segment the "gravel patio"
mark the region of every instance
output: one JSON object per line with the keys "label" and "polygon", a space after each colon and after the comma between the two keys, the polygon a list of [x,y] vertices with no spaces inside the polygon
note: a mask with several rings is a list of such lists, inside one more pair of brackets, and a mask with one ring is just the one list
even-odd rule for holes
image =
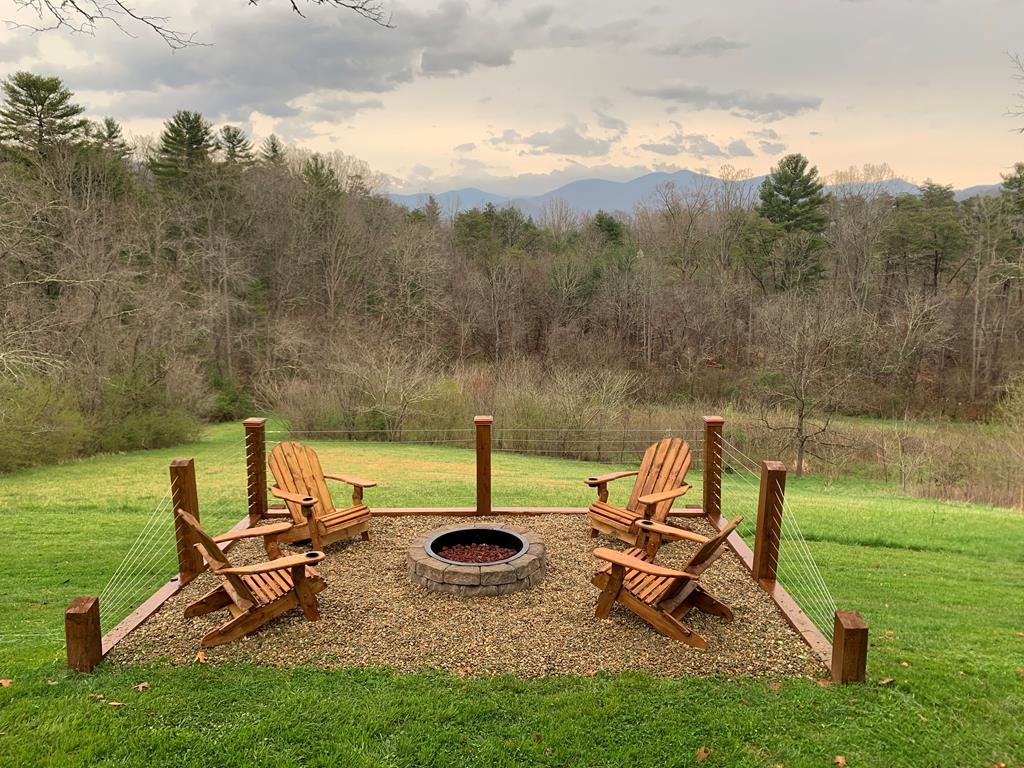
{"label": "gravel patio", "polygon": [[[405,557],[411,539],[443,525],[477,522],[481,519],[425,516],[373,517],[370,542],[355,541],[333,545],[319,568],[329,587],[318,596],[322,620],[308,623],[297,609],[239,641],[205,650],[207,663],[244,662],[277,666],[312,665],[324,667],[377,666],[408,672],[432,667],[461,675],[509,674],[523,677],[632,671],[672,676],[741,676],[826,675],[826,670],[787,623],[772,601],[757,587],[731,550],[703,575],[704,585],[733,608],[736,618],[731,623],[693,611],[687,622],[708,639],[709,649],[703,652],[666,639],[618,605],[604,622],[592,615],[599,591],[588,582],[600,563],[590,554],[595,546],[624,547],[606,538],[592,539],[584,516],[487,517],[489,524],[530,530],[544,539],[548,557],[546,578],[532,589],[499,597],[466,598],[432,592],[410,582]],[[193,664],[204,632],[227,619],[227,611],[187,620],[181,616],[186,605],[218,582],[205,572],[114,648],[108,658],[115,664],[163,662]],[[657,561],[670,567],[684,564],[694,545],[682,542],[665,546]],[[247,540],[228,553],[235,565],[265,559],[261,545]],[[688,527],[709,536],[713,530],[704,520],[687,520]]]}

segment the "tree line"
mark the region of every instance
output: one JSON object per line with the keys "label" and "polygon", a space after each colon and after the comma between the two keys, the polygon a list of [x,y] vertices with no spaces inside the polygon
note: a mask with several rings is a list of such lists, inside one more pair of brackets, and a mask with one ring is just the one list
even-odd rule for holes
{"label": "tree line", "polygon": [[192,435],[199,420],[232,419],[259,405],[303,415],[305,423],[397,429],[413,414],[436,414],[438,424],[489,404],[514,380],[518,394],[547,392],[553,413],[519,402],[516,418],[571,420],[569,402],[616,419],[624,410],[686,402],[736,402],[752,411],[800,455],[828,445],[832,415],[986,417],[1021,370],[1024,319],[1024,163],[1005,177],[1000,194],[958,202],[949,186],[928,182],[916,194],[890,195],[887,167],[863,167],[823,180],[807,158],[794,154],[782,159],[758,190],[751,190],[744,173],[725,167],[720,180],[686,192],[667,185],[636,211],[583,215],[556,201],[532,217],[511,206],[444,212],[434,199],[412,212],[386,200],[380,178],[362,162],[341,153],[317,154],[288,146],[272,135],[257,145],[237,126],[214,126],[199,113],[181,110],[168,119],[158,139],[128,142],[115,119],[92,121],[58,78],[20,72],[4,80],[0,129],[0,421],[7,434],[25,438],[0,450],[0,470],[92,451],[163,445]]}

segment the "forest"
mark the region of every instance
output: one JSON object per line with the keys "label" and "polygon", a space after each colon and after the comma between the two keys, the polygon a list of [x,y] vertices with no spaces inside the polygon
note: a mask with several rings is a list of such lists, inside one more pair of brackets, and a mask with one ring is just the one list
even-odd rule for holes
{"label": "forest", "polygon": [[279,414],[297,429],[374,429],[400,440],[406,430],[464,428],[474,413],[491,412],[505,425],[575,429],[662,429],[693,421],[702,410],[728,410],[742,440],[781,451],[799,472],[855,465],[956,496],[948,481],[987,470],[991,477],[970,493],[998,503],[1020,503],[1024,432],[1024,162],[1004,177],[1001,194],[956,201],[952,187],[928,180],[917,193],[893,197],[884,191],[891,169],[872,165],[824,177],[798,153],[783,158],[757,191],[742,183],[750,173],[725,166],[719,182],[685,193],[668,185],[638,210],[581,215],[556,202],[532,218],[513,207],[444,212],[434,201],[410,211],[387,200],[384,178],[352,156],[293,148],[272,135],[257,144],[235,125],[215,126],[195,111],[172,114],[157,139],[127,138],[114,118],[92,122],[60,79],[21,71],[4,81],[0,114],[0,426],[10,438],[0,449],[0,472],[87,454],[169,445],[192,437],[203,422],[240,418],[258,409]]}

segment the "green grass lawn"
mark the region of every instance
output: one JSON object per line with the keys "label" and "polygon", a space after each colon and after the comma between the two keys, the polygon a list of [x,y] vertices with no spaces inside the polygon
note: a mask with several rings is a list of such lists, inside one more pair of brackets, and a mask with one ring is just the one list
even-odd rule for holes
{"label": "green grass lawn", "polygon": [[[84,676],[64,672],[60,640],[63,609],[76,594],[98,594],[166,490],[168,461],[175,456],[196,457],[202,515],[211,528],[225,527],[244,513],[244,474],[239,425],[208,429],[200,443],[171,449],[102,457],[0,477],[0,511],[7,540],[0,566],[0,677],[12,681],[0,691],[0,765],[293,766],[648,766],[695,766],[698,747],[711,751],[702,766],[829,766],[842,754],[849,766],[1016,766],[1024,764],[1024,521],[1021,512],[895,496],[882,484],[857,480],[826,485],[814,478],[790,479],[786,494],[838,606],[861,611],[871,627],[868,685],[820,687],[814,680],[660,679],[637,674],[535,680],[459,678],[433,672],[399,676],[386,670],[330,671],[223,666],[109,668]],[[381,486],[366,493],[371,506],[472,505],[473,454],[454,447],[324,443],[322,463],[381,480]],[[494,459],[494,503],[515,506],[584,506],[593,493],[579,482],[597,467],[559,459],[501,455]],[[737,476],[724,486],[725,514],[753,517],[755,488]],[[690,499],[700,501],[700,482],[696,474]]]}

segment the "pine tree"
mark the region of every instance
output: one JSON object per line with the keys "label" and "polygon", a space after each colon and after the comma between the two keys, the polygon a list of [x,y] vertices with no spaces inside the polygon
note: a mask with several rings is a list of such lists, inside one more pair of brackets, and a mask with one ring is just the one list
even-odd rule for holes
{"label": "pine tree", "polygon": [[825,207],[828,198],[823,192],[823,186],[818,177],[817,167],[808,168],[809,162],[802,154],[790,154],[783,158],[764,180],[760,188],[758,212],[767,220],[780,227],[787,233],[801,232],[822,233],[829,219]]}
{"label": "pine tree", "polygon": [[285,159],[285,146],[275,134],[270,134],[262,143],[260,149],[260,159],[267,164],[276,165],[280,165],[284,163]]}
{"label": "pine tree", "polygon": [[91,144],[97,148],[121,158],[126,158],[130,150],[124,138],[120,124],[111,117],[105,117],[102,121],[89,124],[87,131]]}
{"label": "pine tree", "polygon": [[58,144],[75,143],[81,140],[85,133],[87,122],[82,116],[84,108],[72,102],[73,93],[56,77],[45,77],[21,70],[4,80],[1,85],[5,101],[0,111],[0,141],[10,142],[18,149],[41,154]]}
{"label": "pine tree", "polygon": [[747,238],[751,246],[747,259],[751,272],[765,290],[770,286],[777,290],[806,287],[820,279],[823,272],[822,253],[827,245],[822,234],[828,222],[826,207],[828,200],[817,171],[802,154],[790,154],[783,158],[762,182],[759,193],[758,217],[748,225]]}
{"label": "pine tree", "polygon": [[303,165],[303,177],[306,183],[313,191],[326,197],[333,197],[341,194],[342,188],[335,171],[331,168],[320,154],[312,154]]}
{"label": "pine tree", "polygon": [[156,151],[149,163],[150,168],[155,177],[165,183],[179,180],[209,165],[212,152],[216,145],[211,126],[198,112],[178,111],[171,119],[166,122]]}
{"label": "pine tree", "polygon": [[1020,162],[1014,164],[1013,172],[1002,177],[1001,196],[1009,212],[1016,216],[1024,216],[1024,163]]}
{"label": "pine tree", "polygon": [[246,166],[254,162],[254,154],[252,144],[241,129],[232,125],[225,125],[221,129],[217,138],[218,144],[223,154],[224,163]]}

